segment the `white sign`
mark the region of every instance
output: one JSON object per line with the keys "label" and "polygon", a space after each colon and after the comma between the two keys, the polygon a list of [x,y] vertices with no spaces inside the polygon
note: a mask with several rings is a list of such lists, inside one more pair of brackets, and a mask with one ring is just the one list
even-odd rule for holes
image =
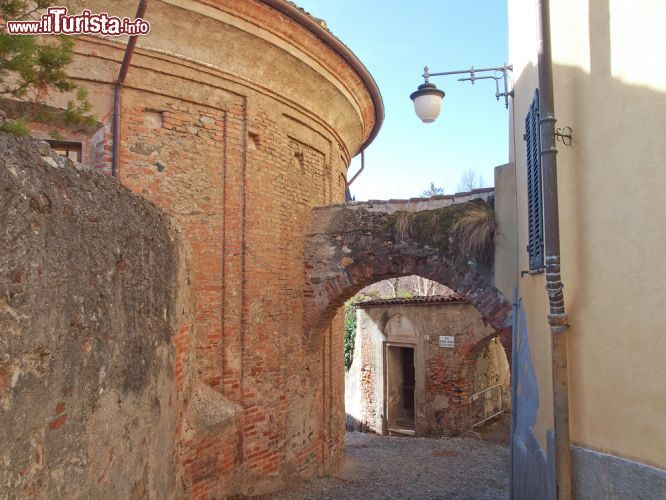
{"label": "white sign", "polygon": [[455,348],[455,338],[452,336],[439,336],[439,347],[442,348]]}

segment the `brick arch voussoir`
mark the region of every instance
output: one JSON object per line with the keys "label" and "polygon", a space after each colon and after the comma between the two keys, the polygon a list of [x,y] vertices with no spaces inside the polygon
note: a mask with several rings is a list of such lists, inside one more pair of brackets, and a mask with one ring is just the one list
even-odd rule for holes
{"label": "brick arch voussoir", "polygon": [[[492,270],[477,265],[475,261],[468,259],[451,260],[434,251],[429,254],[414,255],[398,253],[379,256],[372,252],[356,257],[353,263],[341,269],[336,276],[316,285],[311,285],[311,290],[306,290],[305,319],[305,342],[313,349],[317,348],[320,334],[335,316],[336,312],[345,302],[365,286],[386,279],[415,274],[442,284],[450,288],[471,302],[493,329],[499,332],[506,332],[511,323],[511,306],[501,293],[493,285]],[[503,335],[503,345],[508,350],[510,359],[510,341]]]}
{"label": "brick arch voussoir", "polygon": [[389,259],[378,259],[373,255],[369,255],[364,258],[357,259],[354,263],[342,269],[337,276],[317,285],[311,285],[305,294],[305,341],[310,349],[317,349],[319,337],[326,327],[333,319],[337,311],[345,302],[359,291],[369,285],[387,279],[414,274],[416,267],[416,262],[399,258]]}

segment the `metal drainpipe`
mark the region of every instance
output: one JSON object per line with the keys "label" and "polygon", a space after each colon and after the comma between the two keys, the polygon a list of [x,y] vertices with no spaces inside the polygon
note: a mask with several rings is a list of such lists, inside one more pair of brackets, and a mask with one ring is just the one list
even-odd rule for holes
{"label": "metal drainpipe", "polygon": [[514,446],[514,437],[516,428],[517,420],[518,403],[517,396],[518,364],[518,349],[519,337],[518,333],[519,317],[519,310],[518,288],[516,287],[513,292],[512,319],[512,337],[511,360],[511,381],[510,392],[511,396],[510,435],[510,498],[514,498],[514,457],[515,453]]}
{"label": "metal drainpipe", "polygon": [[365,149],[361,150],[361,166],[358,172],[353,176],[351,180],[347,182],[347,187],[349,187],[359,176],[363,171],[365,167]]}
{"label": "metal drainpipe", "polygon": [[[131,62],[138,36],[130,36],[126,49],[116,84],[114,90],[113,119],[113,130],[112,169],[111,173],[113,177],[117,176],[119,158],[120,136],[121,108],[121,94]],[[145,14],[149,0],[140,0],[135,19],[142,18]]]}
{"label": "metal drainpipe", "polygon": [[549,0],[537,0],[537,6],[539,30],[538,65],[540,97],[540,123],[541,157],[543,176],[543,196],[545,247],[546,286],[549,302],[548,322],[550,326],[552,358],[552,376],[554,407],[554,436],[556,471],[556,495],[559,500],[567,500],[571,498],[571,472],[567,356],[567,331],[569,327],[564,305],[563,287],[560,271],[560,250],[556,147],[554,105],[553,74],[551,44]]}
{"label": "metal drainpipe", "polygon": [[349,186],[356,180],[363,171],[365,167],[365,149],[361,149],[361,166],[359,170],[346,184],[346,201],[351,201],[351,195],[349,190]]}

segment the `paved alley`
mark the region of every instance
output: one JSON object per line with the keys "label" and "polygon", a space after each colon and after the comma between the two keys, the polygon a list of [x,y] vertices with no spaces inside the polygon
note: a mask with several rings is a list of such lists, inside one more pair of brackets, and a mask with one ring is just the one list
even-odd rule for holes
{"label": "paved alley", "polygon": [[271,499],[464,499],[484,500],[509,498],[509,447],[495,434],[484,434],[481,438],[471,435],[455,438],[428,438],[386,437],[349,431],[346,437],[346,462],[337,474],[303,483],[292,489],[267,497]]}

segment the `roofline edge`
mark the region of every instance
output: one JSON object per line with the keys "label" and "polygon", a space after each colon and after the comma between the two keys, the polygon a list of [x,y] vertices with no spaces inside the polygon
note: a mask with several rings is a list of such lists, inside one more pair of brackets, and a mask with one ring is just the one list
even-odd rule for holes
{"label": "roofline edge", "polygon": [[373,142],[380,130],[384,120],[384,107],[382,97],[376,82],[368,70],[353,52],[336,37],[330,32],[322,27],[313,19],[293,5],[282,0],[260,0],[265,4],[278,11],[300,24],[313,33],[338,54],[362,79],[371,96],[375,110],[375,124],[369,136],[361,146],[359,151],[364,150]]}

